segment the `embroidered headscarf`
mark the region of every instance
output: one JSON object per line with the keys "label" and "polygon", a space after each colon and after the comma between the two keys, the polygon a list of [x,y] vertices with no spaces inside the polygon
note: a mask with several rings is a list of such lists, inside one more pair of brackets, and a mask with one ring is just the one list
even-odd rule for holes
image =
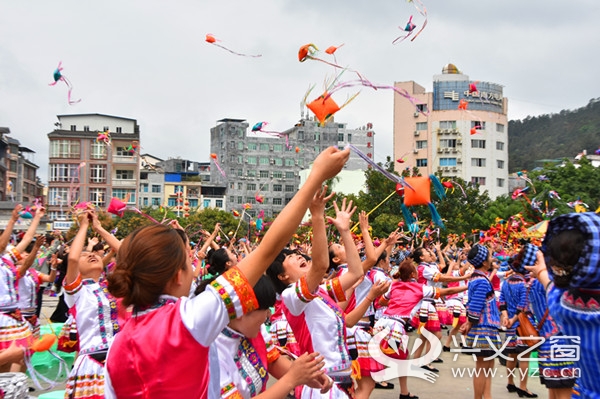
{"label": "embroidered headscarf", "polygon": [[[489,255],[489,251],[486,247],[482,245],[476,244],[469,253],[468,262],[472,264],[476,269],[480,268],[487,259]],[[476,250],[476,254],[471,258],[470,256],[473,252],[474,248]]]}
{"label": "embroidered headscarf", "polygon": [[[548,253],[548,246],[554,237],[563,231],[572,230],[576,230],[584,234],[584,240],[583,247],[578,260],[574,266],[571,275],[570,288],[598,288],[600,285],[600,215],[592,212],[586,212],[584,213],[573,213],[561,215],[551,220],[549,224],[545,238],[542,245],[542,251],[546,256]],[[553,270],[549,266],[548,271],[549,275],[553,278]]]}
{"label": "embroidered headscarf", "polygon": [[524,275],[528,273],[524,266],[531,266],[535,264],[536,260],[536,255],[539,249],[538,247],[532,244],[528,243],[521,248],[518,254],[513,257],[509,260],[509,265],[511,269],[517,273]]}

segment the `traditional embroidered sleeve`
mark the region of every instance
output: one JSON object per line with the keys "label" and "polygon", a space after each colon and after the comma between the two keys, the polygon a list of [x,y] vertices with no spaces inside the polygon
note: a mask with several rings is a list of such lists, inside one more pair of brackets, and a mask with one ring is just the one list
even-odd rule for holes
{"label": "traditional embroidered sleeve", "polygon": [[221,388],[221,398],[223,399],[227,398],[228,399],[244,399],[243,397],[236,387],[234,383],[228,383],[230,384],[223,385]]}
{"label": "traditional embroidered sleeve", "polygon": [[212,282],[204,292],[191,299],[185,297],[181,299],[181,315],[183,323],[198,342],[206,347],[211,344],[228,322],[258,308],[258,304],[252,287],[240,271],[236,268],[232,268]]}
{"label": "traditional embroidered sleeve", "polygon": [[64,297],[65,302],[69,307],[73,307],[78,300],[81,294],[81,289],[83,286],[81,275],[77,275],[79,276],[72,282],[68,284],[66,282],[66,278],[63,282],[63,287],[66,295]]}
{"label": "traditional embroidered sleeve", "polygon": [[423,278],[429,281],[436,282],[438,281],[440,277],[440,273],[437,269],[437,267],[423,267],[422,272],[422,274]]}
{"label": "traditional embroidered sleeve", "polygon": [[439,288],[423,285],[423,298],[430,298],[437,299],[440,297],[441,293],[441,289]]}
{"label": "traditional embroidered sleeve", "polygon": [[267,362],[270,364],[276,361],[281,355],[279,351],[274,344],[271,334],[268,333],[263,324],[261,327],[261,333],[263,338],[265,342],[267,354]]}
{"label": "traditional embroidered sleeve", "polygon": [[305,275],[302,278],[292,285],[284,290],[281,296],[285,305],[292,315],[296,316],[302,313],[306,307],[313,299],[317,298],[316,292],[311,292],[309,291]]}
{"label": "traditional embroidered sleeve", "polygon": [[520,283],[515,286],[517,293],[518,302],[517,307],[517,312],[520,311],[526,311],[528,307],[527,288],[525,284],[526,283]]}
{"label": "traditional embroidered sleeve", "polygon": [[468,296],[469,300],[467,304],[467,313],[469,321],[473,324],[477,324],[479,322],[481,314],[485,306],[487,293],[489,292],[489,284],[482,278],[476,278],[478,279],[471,280],[468,285]]}
{"label": "traditional embroidered sleeve", "polygon": [[322,287],[326,290],[328,295],[336,302],[343,302],[347,300],[345,293],[341,284],[338,277],[331,279],[326,281]]}

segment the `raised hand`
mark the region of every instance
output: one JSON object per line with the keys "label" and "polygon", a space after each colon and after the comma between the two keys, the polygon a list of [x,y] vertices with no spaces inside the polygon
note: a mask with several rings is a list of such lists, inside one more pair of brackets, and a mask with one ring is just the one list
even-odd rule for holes
{"label": "raised hand", "polygon": [[334,177],[340,172],[348,159],[350,154],[350,149],[340,150],[334,147],[329,147],[321,152],[314,161],[312,169],[311,176],[318,178],[321,182]]}
{"label": "raised hand", "polygon": [[333,191],[330,195],[326,195],[328,186],[324,185],[314,196],[309,207],[311,215],[323,215],[325,208],[326,203],[336,194]]}
{"label": "raised hand", "polygon": [[16,222],[18,219],[22,210],[23,210],[23,206],[21,204],[17,204],[13,210],[11,216],[12,220]]}
{"label": "raised hand", "polygon": [[369,224],[369,216],[364,210],[359,213],[359,224],[361,231],[363,231],[368,230]]}
{"label": "raised hand", "polygon": [[336,214],[336,218],[327,217],[327,220],[336,227],[339,232],[349,230],[350,220],[353,214],[357,208],[354,206],[353,208],[353,202],[351,199],[348,203],[345,197],[342,201],[341,209],[337,204],[337,202],[334,202],[334,207]]}

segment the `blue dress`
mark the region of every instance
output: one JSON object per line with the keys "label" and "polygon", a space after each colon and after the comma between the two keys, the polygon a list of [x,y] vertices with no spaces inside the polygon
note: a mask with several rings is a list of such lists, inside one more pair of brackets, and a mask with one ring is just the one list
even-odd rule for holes
{"label": "blue dress", "polygon": [[493,287],[486,274],[479,270],[475,270],[469,280],[468,289],[467,316],[472,325],[472,327],[467,335],[466,345],[473,350],[472,352],[476,357],[493,358],[497,356],[497,351],[501,346],[501,341],[498,329],[500,325],[500,318],[498,306],[495,294]]}
{"label": "blue dress", "polygon": [[577,380],[575,384],[573,397],[586,398],[600,398],[600,379],[597,372],[599,363],[600,347],[600,295],[597,290],[579,290],[575,293],[568,290],[557,288],[551,283],[547,292],[547,301],[551,314],[561,331],[566,335],[562,338],[570,340],[571,349],[577,349],[577,359],[574,358],[577,375]]}
{"label": "blue dress", "polygon": [[[539,369],[538,373],[542,384],[549,388],[572,388],[575,382],[576,371],[574,361],[562,359],[554,352],[557,348],[572,344],[571,340],[562,338],[563,334],[559,330],[552,316],[548,314],[540,329],[540,336],[546,340],[537,348]],[[542,284],[537,279],[533,279],[529,282],[528,301],[529,309],[534,316],[533,324],[537,326],[542,319],[548,307],[545,290]]]}
{"label": "blue dress", "polygon": [[[527,289],[524,277],[520,275],[512,275],[506,279],[502,285],[499,301],[500,311],[506,310],[509,318],[513,317],[520,311],[525,311],[527,308]],[[511,327],[505,331],[505,338],[508,342],[505,348],[506,354],[520,353],[529,347],[523,341],[519,339],[518,334],[516,330],[520,322],[516,320]]]}

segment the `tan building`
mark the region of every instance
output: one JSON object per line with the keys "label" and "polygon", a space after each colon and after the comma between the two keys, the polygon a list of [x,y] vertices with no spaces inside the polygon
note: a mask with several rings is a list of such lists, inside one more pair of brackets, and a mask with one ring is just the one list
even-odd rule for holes
{"label": "tan building", "polygon": [[[472,81],[452,64],[448,64],[443,69],[441,75],[435,75],[433,79],[433,92],[427,92],[424,87],[412,81],[395,83],[396,88],[403,89],[420,104],[416,105],[396,93],[394,101],[394,159],[404,159],[404,163],[395,163],[396,170],[400,172],[405,168],[418,167],[423,175],[439,173],[446,178],[459,177],[468,182],[478,183],[482,191],[487,190],[492,199],[508,193],[508,122],[507,113],[508,101],[503,95],[503,87],[496,83]],[[459,104],[466,104],[466,109],[459,109]]]}
{"label": "tan building", "polygon": [[[47,135],[50,141],[48,191],[48,216],[52,221],[69,220],[68,213],[72,206],[79,202],[90,202],[105,209],[113,196],[123,200],[136,207],[140,172],[140,131],[136,120],[127,118],[98,114],[77,114],[75,115],[59,115],[55,130]],[[110,131],[110,143],[99,140],[99,133]]]}

